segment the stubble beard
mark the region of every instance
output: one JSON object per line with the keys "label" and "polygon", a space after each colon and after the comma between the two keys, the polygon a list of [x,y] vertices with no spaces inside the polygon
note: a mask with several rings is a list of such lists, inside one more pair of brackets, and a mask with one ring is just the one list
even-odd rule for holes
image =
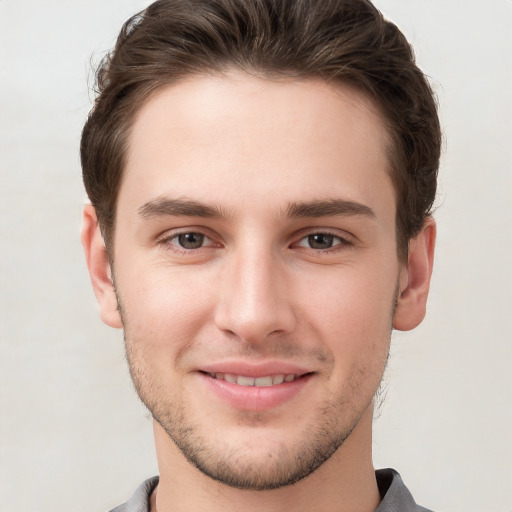
{"label": "stubble beard", "polygon": [[[287,447],[283,442],[279,448],[264,454],[260,453],[257,462],[249,455],[244,454],[244,447],[221,447],[207,438],[203,433],[208,431],[207,418],[201,426],[186,415],[189,408],[183,398],[166,404],[158,403],[148,391],[148,386],[140,380],[141,372],[133,364],[127,343],[127,357],[131,376],[137,394],[154,419],[164,430],[185,458],[203,474],[223,484],[234,488],[246,490],[270,490],[292,485],[314,472],[336,452],[350,435],[359,421],[360,415],[349,425],[343,425],[338,410],[343,408],[343,404],[328,404],[318,409],[311,422],[299,437],[301,442]],[[258,429],[259,414],[246,414],[243,420],[251,428]]]}
{"label": "stubble beard", "polygon": [[350,434],[352,429],[335,437],[332,433],[334,428],[339,428],[339,425],[334,425],[329,420],[330,414],[326,411],[319,414],[326,417],[324,421],[317,417],[323,427],[307,429],[301,438],[308,441],[300,446],[287,447],[283,444],[278,450],[264,454],[256,463],[252,457],[239,452],[240,448],[220,449],[201,435],[201,428],[187,421],[184,416],[153,414],[153,418],[158,422],[173,441],[185,458],[205,475],[218,482],[231,487],[244,490],[269,490],[276,489],[294,484],[312,473],[332,456]]}
{"label": "stubble beard", "polygon": [[[145,345],[130,335],[124,312],[118,296],[119,311],[123,320],[126,356],[131,377],[137,394],[154,419],[163,429],[188,461],[205,475],[225,485],[238,489],[259,491],[277,489],[294,484],[311,474],[329,459],[343,445],[359,422],[364,412],[372,405],[373,399],[379,388],[388,358],[388,352],[381,366],[381,372],[370,397],[363,406],[358,408],[358,413],[351,409],[353,404],[346,404],[341,400],[324,404],[318,408],[300,437],[301,442],[291,446],[282,443],[279,449],[266,454],[264,462],[257,463],[250,457],[243,454],[243,447],[229,447],[221,450],[203,435],[202,431],[208,428],[194,423],[187,415],[189,408],[183,397],[177,397],[172,403],[157,399],[168,395],[169,390],[159,389],[159,386],[139,362],[145,359],[134,347]],[[252,417],[255,429],[258,414]],[[349,386],[357,392],[357,386]],[[353,421],[347,422],[349,416]]]}

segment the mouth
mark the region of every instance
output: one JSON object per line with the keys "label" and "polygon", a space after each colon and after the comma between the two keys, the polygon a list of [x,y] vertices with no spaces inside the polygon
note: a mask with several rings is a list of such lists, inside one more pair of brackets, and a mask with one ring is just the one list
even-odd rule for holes
{"label": "mouth", "polygon": [[309,372],[290,367],[279,370],[270,368],[265,371],[261,368],[239,368],[237,372],[235,368],[227,368],[205,369],[199,372],[207,389],[234,409],[259,412],[271,410],[290,402],[296,397],[302,394],[312,380],[315,372]]}
{"label": "mouth", "polygon": [[242,386],[255,387],[269,387],[279,385],[285,383],[290,383],[301,377],[301,375],[295,374],[278,374],[255,377],[225,373],[213,373],[208,373],[208,375],[214,379]]}

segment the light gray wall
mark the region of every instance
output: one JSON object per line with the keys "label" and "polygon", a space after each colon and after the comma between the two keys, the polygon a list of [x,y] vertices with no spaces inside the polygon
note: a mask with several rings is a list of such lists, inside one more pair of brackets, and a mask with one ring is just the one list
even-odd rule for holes
{"label": "light gray wall", "polygon": [[[81,127],[91,104],[87,84],[90,56],[97,60],[111,45],[123,20],[147,4],[140,0],[0,0],[0,298],[0,509],[12,512],[68,510],[85,512],[105,510],[125,500],[141,480],[157,472],[149,420],[133,393],[125,367],[120,333],[101,325],[79,244],[81,206],[85,198],[80,179],[78,148]],[[394,334],[392,358],[387,377],[387,398],[375,427],[375,465],[397,467],[419,501],[443,512],[511,511],[509,488],[512,481],[512,182],[512,69],[512,2],[508,0],[378,0],[377,5],[400,26],[415,45],[419,63],[432,78],[439,96],[446,143],[442,164],[438,213],[439,239],[429,312],[424,324],[414,332]]]}

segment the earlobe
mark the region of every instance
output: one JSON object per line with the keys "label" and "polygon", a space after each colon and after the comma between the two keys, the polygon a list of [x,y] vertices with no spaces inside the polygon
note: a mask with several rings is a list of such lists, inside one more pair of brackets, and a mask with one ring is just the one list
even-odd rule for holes
{"label": "earlobe", "polygon": [[112,278],[110,265],[105,245],[99,226],[95,210],[92,205],[88,204],[84,206],[81,239],[91,280],[96,298],[100,308],[100,315],[104,323],[115,328],[122,328],[122,324],[113,283]]}
{"label": "earlobe", "polygon": [[420,233],[409,242],[408,265],[402,269],[400,278],[396,309],[393,320],[393,327],[398,330],[410,330],[418,326],[424,318],[426,311],[426,306],[433,266],[436,232],[436,225],[433,217],[428,217]]}

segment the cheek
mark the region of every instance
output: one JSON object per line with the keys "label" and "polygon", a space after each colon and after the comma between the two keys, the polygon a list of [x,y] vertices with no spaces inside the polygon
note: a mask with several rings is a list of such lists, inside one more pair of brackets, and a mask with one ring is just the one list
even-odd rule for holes
{"label": "cheek", "polygon": [[387,278],[381,279],[371,271],[363,272],[342,272],[330,280],[330,286],[313,288],[308,292],[308,311],[304,311],[304,315],[315,331],[313,336],[322,341],[326,350],[332,354],[337,368],[343,374],[365,371],[365,368],[380,368],[385,363],[389,346],[394,305],[395,284],[392,273],[388,269]]}
{"label": "cheek", "polygon": [[307,306],[313,316],[319,319],[323,319],[322,324],[332,330],[333,335],[345,337],[351,334],[376,332],[382,329],[386,332],[390,332],[397,276],[390,269],[373,271],[370,267],[365,269],[342,269],[337,273],[325,277],[323,285],[317,280],[314,286],[308,286],[300,294],[308,298]]}
{"label": "cheek", "polygon": [[202,278],[198,273],[184,273],[171,268],[143,270],[135,275],[128,273],[122,274],[118,287],[118,296],[122,305],[127,337],[143,340],[146,346],[151,346],[152,351],[158,351],[181,350],[183,345],[188,343],[196,336],[198,331],[211,310],[212,301],[207,279]]}

